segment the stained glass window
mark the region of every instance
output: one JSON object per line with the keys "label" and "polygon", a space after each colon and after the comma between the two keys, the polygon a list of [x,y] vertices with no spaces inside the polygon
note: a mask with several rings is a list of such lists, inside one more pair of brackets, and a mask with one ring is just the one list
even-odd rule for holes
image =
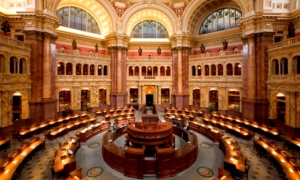
{"label": "stained glass window", "polygon": [[210,33],[224,30],[237,27],[239,19],[240,20],[242,16],[242,15],[241,11],[234,8],[221,8],[223,9],[219,9],[211,13],[203,22],[200,28],[199,35],[203,34],[207,34]]}
{"label": "stained glass window", "polygon": [[134,38],[168,38],[168,33],[165,27],[160,23],[156,21],[152,20],[144,20],[136,25],[133,29],[131,33],[131,37]]}
{"label": "stained glass window", "polygon": [[89,13],[82,9],[77,7],[67,6],[68,7],[63,7],[57,10],[57,17],[60,18],[61,22],[62,22],[62,26],[71,28],[83,31],[92,32],[90,33],[100,34],[100,30],[98,25],[96,21]]}

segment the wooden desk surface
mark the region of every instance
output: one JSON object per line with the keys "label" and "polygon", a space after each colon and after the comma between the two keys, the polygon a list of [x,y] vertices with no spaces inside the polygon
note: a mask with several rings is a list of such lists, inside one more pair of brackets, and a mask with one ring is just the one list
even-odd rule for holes
{"label": "wooden desk surface", "polygon": [[286,160],[285,156],[280,152],[277,152],[275,148],[269,145],[268,142],[265,141],[260,139],[256,139],[255,142],[262,147],[275,158],[282,168],[285,173],[287,178],[290,180],[300,180],[300,173],[294,169],[294,167],[291,162]]}
{"label": "wooden desk surface", "polygon": [[8,142],[9,141],[11,140],[8,138],[2,138],[4,139],[0,139],[0,146]]}
{"label": "wooden desk surface", "polygon": [[43,143],[45,141],[38,138],[38,139],[33,142],[32,142],[12,159],[12,161],[8,162],[8,164],[4,167],[5,171],[0,174],[0,179],[3,180],[11,180],[15,171],[22,162],[25,157],[32,151],[37,147]]}
{"label": "wooden desk surface", "polygon": [[238,144],[237,143],[233,143],[233,141],[231,138],[227,137],[223,137],[221,138],[220,138],[224,145],[226,149],[226,154],[224,158],[224,161],[228,163],[233,164],[235,165],[236,169],[242,172],[245,172],[245,159],[239,148]]}
{"label": "wooden desk surface", "polygon": [[300,140],[296,138],[293,138],[285,135],[283,136],[282,137],[282,138],[291,143],[299,147],[300,147]]}
{"label": "wooden desk surface", "polygon": [[[70,137],[64,142],[68,142],[66,144],[64,143],[62,147],[58,150],[58,152],[55,157],[54,162],[54,170],[55,172],[59,172],[63,171],[65,165],[76,161],[75,154],[75,152],[74,152],[78,146],[79,141],[78,143],[79,138],[75,137]],[[73,151],[73,155],[69,155],[68,150],[69,149]],[[75,141],[75,143],[72,143],[71,140],[74,139]],[[63,160],[61,158],[62,156],[65,157]]]}

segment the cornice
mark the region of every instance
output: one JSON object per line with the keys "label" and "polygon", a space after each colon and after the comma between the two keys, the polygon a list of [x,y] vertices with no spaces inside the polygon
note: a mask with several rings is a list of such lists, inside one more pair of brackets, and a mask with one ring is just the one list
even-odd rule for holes
{"label": "cornice", "polygon": [[73,33],[59,30],[56,30],[57,36],[59,37],[63,37],[73,39],[79,40],[88,41],[96,43],[100,41],[101,43],[101,41],[104,42],[105,40],[100,38],[87,36]]}

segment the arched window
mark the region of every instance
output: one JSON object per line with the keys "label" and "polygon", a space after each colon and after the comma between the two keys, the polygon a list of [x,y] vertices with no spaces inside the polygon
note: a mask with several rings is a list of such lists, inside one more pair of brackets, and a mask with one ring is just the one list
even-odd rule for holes
{"label": "arched window", "polygon": [[72,75],[73,73],[72,74],[73,68],[72,63],[67,63],[66,68],[66,74],[68,75]]}
{"label": "arched window", "polygon": [[214,76],[216,75],[216,66],[214,65],[211,66],[211,72],[212,70],[211,75]]}
{"label": "arched window", "polygon": [[131,37],[134,38],[168,38],[168,33],[165,27],[160,23],[156,21],[152,20],[144,20],[136,25],[133,29],[131,33]]}
{"label": "arched window", "polygon": [[197,67],[197,76],[201,76],[201,66],[199,64]]}
{"label": "arched window", "polygon": [[279,73],[279,63],[277,59],[274,59],[272,62],[272,74],[274,74],[278,75]]}
{"label": "arched window", "polygon": [[241,75],[241,64],[240,63],[236,63],[235,65],[234,72],[235,70],[234,74],[237,75]]}
{"label": "arched window", "polygon": [[218,64],[218,75],[221,76],[223,75],[223,65],[222,64]]}
{"label": "arched window", "polygon": [[16,70],[15,63],[17,63],[15,58],[13,57],[11,57],[10,60],[10,73],[13,73],[11,74],[18,72]]}
{"label": "arched window", "polygon": [[165,76],[165,69],[167,69],[163,66],[161,66],[160,69],[160,76]]}
{"label": "arched window", "polygon": [[192,68],[192,76],[196,76],[196,67],[194,66],[190,67]]}
{"label": "arched window", "polygon": [[147,69],[147,76],[152,76],[152,67],[150,65]]}
{"label": "arched window", "polygon": [[95,73],[95,67],[96,66],[92,65],[90,67],[90,75],[94,75]]}
{"label": "arched window", "polygon": [[128,68],[129,73],[128,71],[129,76],[133,76],[134,74],[134,67],[133,66],[129,66],[129,70]]}
{"label": "arched window", "polygon": [[170,66],[167,66],[166,69],[166,76],[171,76],[171,70]]}
{"label": "arched window", "polygon": [[146,76],[146,67],[144,66],[142,66],[142,76]]}
{"label": "arched window", "polygon": [[139,66],[135,66],[135,76],[139,76]]}
{"label": "arched window", "polygon": [[19,61],[19,73],[22,74],[26,72],[24,72],[25,68],[25,59],[21,58]]}
{"label": "arched window", "polygon": [[205,76],[209,76],[209,66],[207,65],[205,65]]}
{"label": "arched window", "polygon": [[288,59],[287,58],[283,58],[282,60],[281,58],[280,65],[280,71],[281,69],[280,74],[288,74]]}
{"label": "arched window", "polygon": [[108,66],[106,65],[104,65],[103,74],[105,76],[109,75],[108,74]]}
{"label": "arched window", "polygon": [[153,76],[158,76],[158,68],[159,67],[155,66],[153,68]]}
{"label": "arched window", "polygon": [[81,64],[76,64],[76,75],[81,75],[81,70],[82,72],[81,68]]}
{"label": "arched window", "polygon": [[102,65],[98,65],[98,75],[102,75]]}
{"label": "arched window", "polygon": [[238,22],[242,16],[242,12],[241,11],[234,8],[223,8],[215,11],[208,15],[201,25],[199,32],[199,35],[204,34],[220,31],[237,27],[238,26]]}
{"label": "arched window", "polygon": [[59,62],[57,65],[57,74],[60,75],[64,75],[64,71],[65,67],[64,69],[64,63],[63,62]]}
{"label": "arched window", "polygon": [[227,71],[227,75],[233,75],[233,68],[232,64],[227,64],[226,67]]}
{"label": "arched window", "polygon": [[98,34],[100,34],[100,30],[98,25],[96,21],[89,13],[84,10],[80,8],[71,6],[66,6],[68,7],[63,7],[59,9],[58,9],[56,13],[58,18],[61,20],[62,26],[71,28],[79,30],[93,33]]}
{"label": "arched window", "polygon": [[89,65],[85,64],[83,66],[83,75],[88,75],[88,66]]}

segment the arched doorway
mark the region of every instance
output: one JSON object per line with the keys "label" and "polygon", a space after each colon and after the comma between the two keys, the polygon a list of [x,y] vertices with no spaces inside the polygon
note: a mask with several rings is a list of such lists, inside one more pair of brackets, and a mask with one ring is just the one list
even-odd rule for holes
{"label": "arched doorway", "polygon": [[154,92],[154,87],[152,86],[147,86],[145,89],[146,99],[145,97],[146,101],[146,106],[153,106],[154,102],[153,103],[154,99],[154,96],[153,98]]}
{"label": "arched doorway", "polygon": [[276,112],[277,118],[277,120],[284,122],[285,122],[286,106],[286,102],[285,95],[281,93],[278,93],[276,96],[277,101],[276,106],[277,104],[276,108],[277,112],[276,110],[277,114]]}
{"label": "arched doorway", "polygon": [[215,88],[211,88],[209,91],[209,103],[208,108],[209,112],[216,111],[218,111],[218,90]]}
{"label": "arched doorway", "polygon": [[200,89],[196,88],[194,89],[193,90],[193,105],[200,106],[200,97],[201,99],[200,93]]}
{"label": "arched doorway", "polygon": [[84,111],[89,111],[90,105],[90,90],[87,88],[83,88],[81,91],[81,110]]}
{"label": "arched doorway", "polygon": [[12,101],[12,119],[13,117],[12,121],[14,122],[22,118],[21,113],[22,115],[22,94],[19,92],[17,92],[13,94]]}

